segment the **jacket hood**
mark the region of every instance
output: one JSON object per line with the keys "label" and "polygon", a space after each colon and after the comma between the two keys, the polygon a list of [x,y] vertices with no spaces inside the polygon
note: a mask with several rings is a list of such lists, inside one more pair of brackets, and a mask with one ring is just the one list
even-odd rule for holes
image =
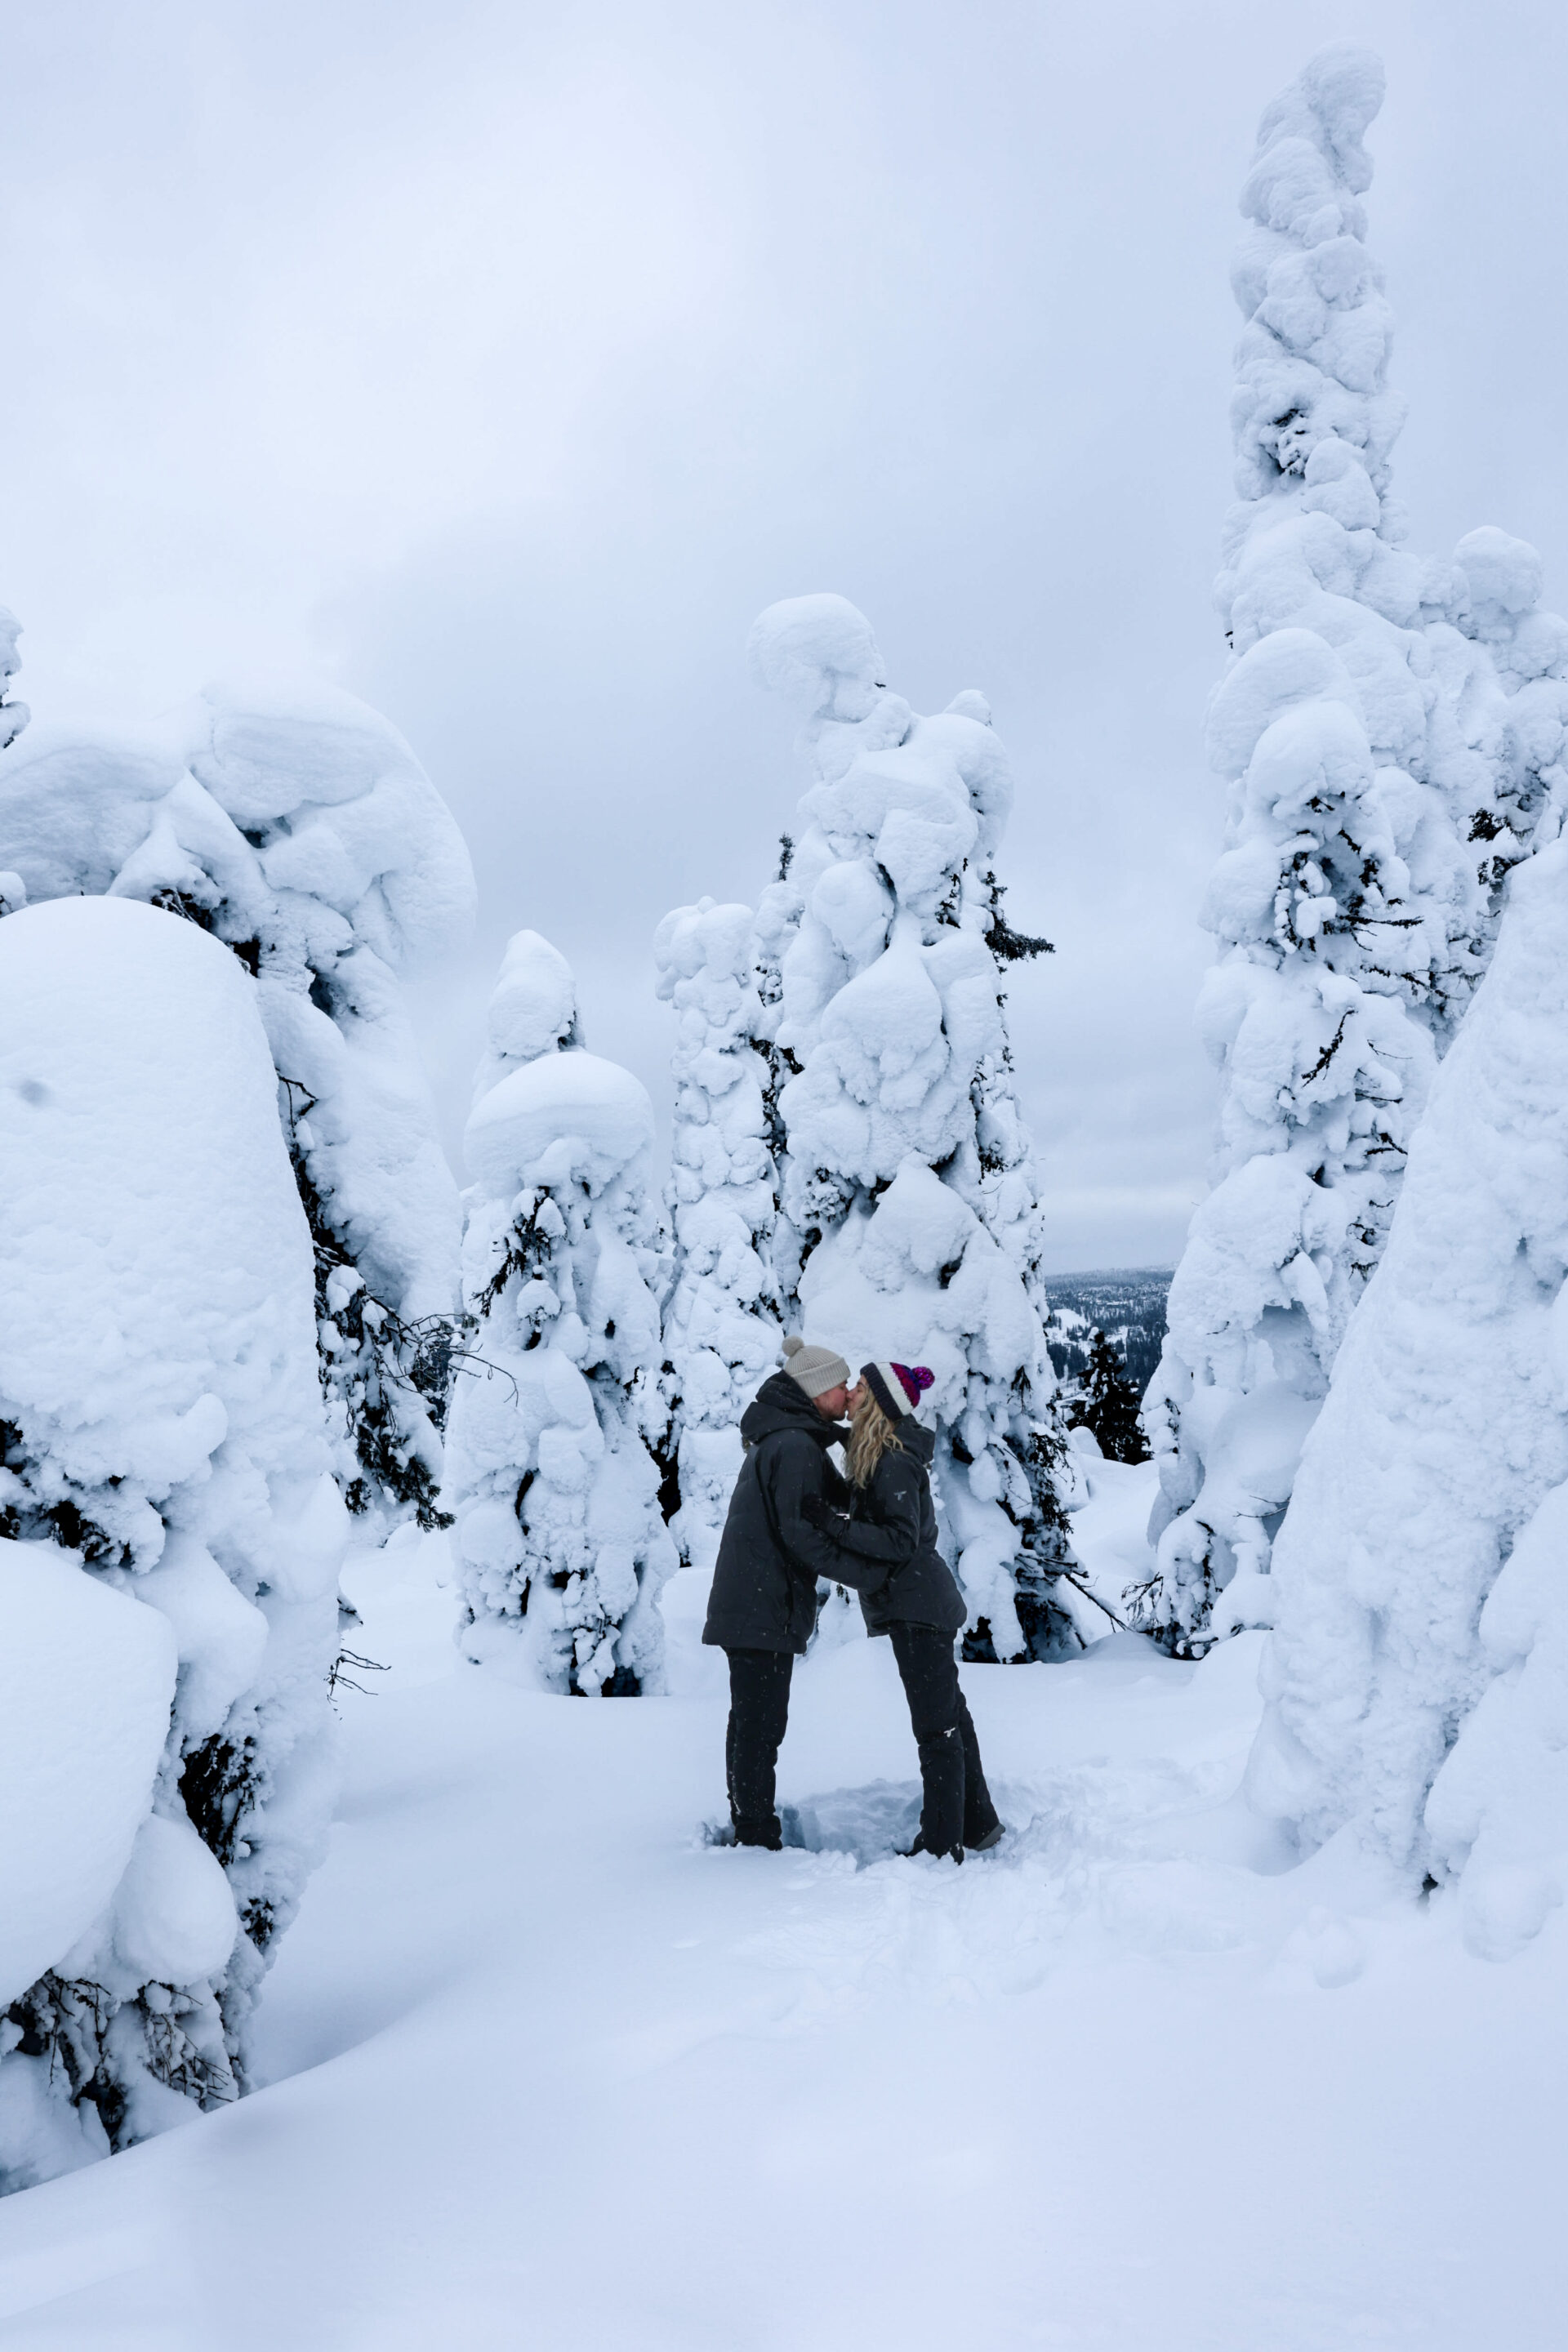
{"label": "jacket hood", "polygon": [[931,1430],[910,1418],[905,1418],[898,1427],[898,1439],[901,1447],[929,1471],[934,1457],[935,1437]]}
{"label": "jacket hood", "polygon": [[815,1403],[788,1373],[781,1371],[769,1377],[742,1416],[741,1432],[746,1445],[753,1445],[763,1437],[788,1428],[799,1429],[826,1445],[844,1433],[841,1426],[825,1419]]}

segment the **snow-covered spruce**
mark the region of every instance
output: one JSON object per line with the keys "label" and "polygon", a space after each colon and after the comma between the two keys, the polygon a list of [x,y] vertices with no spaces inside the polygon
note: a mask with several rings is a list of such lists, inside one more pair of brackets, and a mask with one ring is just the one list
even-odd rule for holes
{"label": "snow-covered spruce", "polygon": [[1442,689],[1429,730],[1438,739],[1442,765],[1458,779],[1455,803],[1469,814],[1466,838],[1474,845],[1488,912],[1481,932],[1484,961],[1500,919],[1507,874],[1535,845],[1537,828],[1568,772],[1568,620],[1542,609],[1542,565],[1535,548],[1489,525],[1465,534],[1456,548],[1446,616],[1429,622],[1425,635]]}
{"label": "snow-covered spruce", "polygon": [[400,735],[350,696],[313,685],[215,687],[158,723],[132,728],[36,727],[0,759],[0,867],[15,867],[33,901],[88,893],[142,899],[213,932],[253,975],[280,1084],[280,1107],[314,1243],[321,1370],[335,1423],[338,1477],[352,1508],[381,1529],[403,1517],[436,1521],[448,1320],[457,1304],[458,1210],[402,998],[401,977],[460,937],[470,916],[474,884],[466,850],[449,814]]}
{"label": "snow-covered spruce", "polygon": [[782,1148],[774,1261],[785,1318],[850,1356],[926,1362],[936,1374],[940,1484],[946,1529],[969,1608],[966,1655],[1003,1661],[1046,1655],[1074,1640],[1064,1494],[1069,1476],[1043,1326],[1041,1213],[1030,1145],[1015,1095],[999,963],[1046,950],[1006,926],[993,861],[1012,801],[1013,781],[983,696],[967,690],[939,716],[921,719],[886,688],[869,624],[841,597],[788,599],[762,614],[750,641],[753,675],[803,713],[801,747],[814,775],[780,880],[764,894],[757,918],[764,1038],[773,1060]]}
{"label": "snow-covered spruce", "polygon": [[89,898],[27,908],[0,921],[0,2184],[25,2187],[234,2096],[244,2083],[247,2022],[259,1979],[324,1843],[336,1772],[328,1682],[338,1644],[337,1572],[349,1522],[336,1486],[317,1368],[310,1241],[277,1119],[275,1076],[251,982],[236,959],[196,929],[135,904]]}
{"label": "snow-covered spruce", "polygon": [[668,1283],[669,1246],[652,1182],[653,1116],[647,1092],[628,1072],[582,1049],[570,970],[539,935],[524,931],[511,940],[489,1010],[488,1050],[464,1147],[473,1183],[465,1197],[464,1295],[470,1336],[455,1382],[448,1430],[447,1491],[458,1515],[455,1543],[466,1614],[458,1639],[470,1660],[501,1663],[550,1690],[616,1696],[662,1688],[663,1654],[658,1591],[677,1560],[658,1505],[659,1474],[650,1445],[663,1445],[668,1418],[659,1390],[659,1302]]}
{"label": "snow-covered spruce", "polygon": [[[1415,1879],[1464,1875],[1474,1939],[1503,1946],[1524,1908],[1544,1909],[1539,1841],[1561,1769],[1546,1757],[1562,1708],[1561,1550],[1552,1548],[1568,1460],[1568,840],[1562,839],[1515,870],[1493,965],[1438,1076],[1416,1137],[1385,1254],[1346,1335],[1323,1409],[1309,1438],[1273,1564],[1277,1617],[1263,1671],[1268,1707],[1247,1776],[1253,1801],[1289,1822],[1308,1848],[1356,1823]],[[1499,1578],[1521,1530],[1544,1508],[1526,1551]],[[1534,1895],[1517,1874],[1536,1869]]]}
{"label": "snow-covered spruce", "polygon": [[22,629],[15,615],[6,608],[0,606],[0,751],[8,747],[26,726],[30,715],[26,705],[13,698],[10,691],[11,682],[21,666],[16,643]]}
{"label": "snow-covered spruce", "polygon": [[741,1455],[739,1423],[742,1409],[777,1363],[781,1325],[771,1259],[777,1205],[764,1096],[769,1072],[754,1044],[761,1026],[752,908],[705,899],[666,916],[654,939],[658,995],[673,1004],[679,1026],[671,1063],[676,1087],[670,1193],[676,1271],[664,1318],[665,1379],[670,1412],[668,1456],[675,1474],[669,1528],[685,1562],[710,1570]]}
{"label": "snow-covered spruce", "polygon": [[1094,1434],[1103,1457],[1130,1465],[1148,1461],[1149,1450],[1141,1423],[1138,1393],[1127,1377],[1124,1363],[1107,1334],[1098,1327],[1092,1332],[1082,1398],[1074,1418]]}
{"label": "snow-covered spruce", "polygon": [[[1239,502],[1230,512],[1216,593],[1234,660],[1209,709],[1208,755],[1231,789],[1226,845],[1204,911],[1220,950],[1200,1001],[1200,1022],[1223,1078],[1214,1192],[1197,1213],[1170,1294],[1170,1336],[1145,1408],[1161,1465],[1157,1573],[1147,1612],[1175,1647],[1267,1618],[1269,1549],[1350,1314],[1384,1247],[1415,1120],[1491,950],[1499,881],[1527,846],[1563,742],[1564,625],[1535,610],[1541,571],[1531,551],[1497,532],[1471,533],[1448,566],[1405,552],[1387,460],[1404,412],[1385,383],[1390,314],[1363,241],[1370,163],[1360,142],[1383,97],[1382,67],[1367,50],[1341,44],[1320,53],[1265,116],[1241,206],[1250,224],[1232,273],[1245,326],[1233,411]],[[1505,692],[1492,648],[1515,663]]]}

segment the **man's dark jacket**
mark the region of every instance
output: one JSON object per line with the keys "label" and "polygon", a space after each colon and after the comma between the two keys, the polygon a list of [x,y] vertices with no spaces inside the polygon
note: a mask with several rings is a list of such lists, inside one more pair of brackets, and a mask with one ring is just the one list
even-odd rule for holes
{"label": "man's dark jacket", "polygon": [[[851,1516],[846,1519],[814,1506],[813,1517],[823,1529],[835,1562],[820,1571],[837,1582],[857,1584],[868,1633],[884,1634],[896,1621],[922,1625],[951,1634],[963,1626],[967,1612],[955,1579],[940,1553],[929,1473],[935,1447],[932,1433],[909,1418],[900,1423],[898,1442],[884,1453],[866,1490],[852,1490]],[[879,1570],[872,1580],[850,1572],[856,1568]]]}
{"label": "man's dark jacket", "polygon": [[886,1565],[847,1556],[802,1514],[805,1505],[847,1507],[848,1490],[827,1459],[827,1448],[845,1433],[826,1419],[789,1373],[771,1375],[741,1419],[747,1451],[730,1503],[713,1576],[702,1641],[727,1649],[763,1649],[804,1654],[816,1622],[817,1580],[825,1577],[859,1589],[886,1576]]}

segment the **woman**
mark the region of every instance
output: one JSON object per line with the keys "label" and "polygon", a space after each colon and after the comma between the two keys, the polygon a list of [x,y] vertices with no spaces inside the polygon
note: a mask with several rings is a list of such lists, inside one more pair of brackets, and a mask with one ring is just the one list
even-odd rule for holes
{"label": "woman", "polygon": [[[959,1681],[953,1643],[966,1613],[955,1580],[938,1549],[929,1470],[934,1449],[934,1435],[913,1418],[919,1399],[934,1377],[927,1368],[878,1361],[866,1364],[849,1394],[850,1433],[846,1450],[852,1495],[847,1517],[824,1500],[806,1503],[804,1515],[849,1557],[842,1580],[858,1585],[868,1633],[889,1635],[909,1704],[921,1762],[923,1795],[921,1832],[910,1852],[950,1856],[962,1864],[965,1846],[981,1853],[997,1844],[1004,1832],[985,1783],[974,1728]],[[886,1577],[867,1588],[866,1565],[886,1566]]]}

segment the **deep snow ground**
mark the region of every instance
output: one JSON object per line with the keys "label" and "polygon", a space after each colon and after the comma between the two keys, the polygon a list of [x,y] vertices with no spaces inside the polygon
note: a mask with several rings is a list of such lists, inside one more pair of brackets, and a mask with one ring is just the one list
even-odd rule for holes
{"label": "deep snow ground", "polygon": [[[350,1772],[340,1826],[269,1982],[261,2052],[271,2087],[129,2154],[0,2204],[0,2344],[185,2352],[528,2347],[528,2352],[949,2352],[955,2346],[1072,2352],[1343,2352],[1348,2346],[1531,2352],[1563,2340],[1563,1940],[1555,1929],[1506,1969],[1468,1958],[1443,1909],[1390,1906],[1345,1856],[1282,1874],[1232,1795],[1255,1717],[1258,1636],[1242,1636],[1194,1670],[1115,1636],[1070,1667],[965,1670],[992,1782],[1015,1836],[966,1867],[881,1859],[913,1812],[913,1750],[887,1646],[851,1640],[803,1667],[780,1779],[816,1849],[773,1856],[704,1847],[698,1828],[721,1803],[722,1661],[696,1645],[702,1595],[689,1574],[668,1591],[673,1696],[623,1704],[542,1699],[457,1664],[436,1546],[407,1542],[358,1569],[366,1652],[392,1663],[373,1697],[345,1699]],[[1147,1503],[1146,1474],[1095,1466],[1079,1538],[1108,1592]]]}

